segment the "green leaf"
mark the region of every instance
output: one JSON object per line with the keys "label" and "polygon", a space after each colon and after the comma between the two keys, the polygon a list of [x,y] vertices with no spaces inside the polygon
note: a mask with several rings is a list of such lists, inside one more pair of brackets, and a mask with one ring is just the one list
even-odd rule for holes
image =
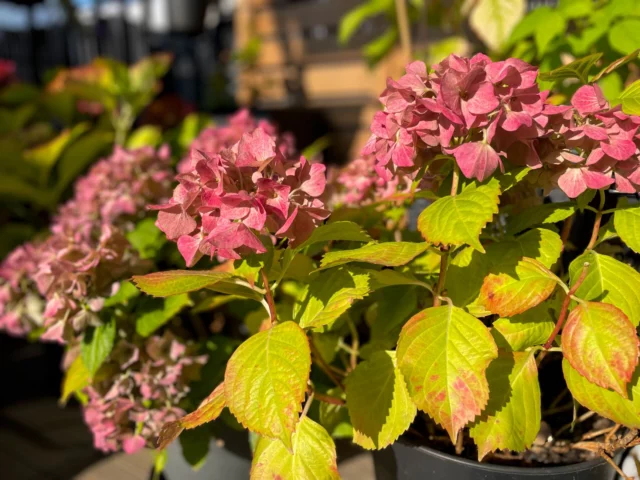
{"label": "green leaf", "polygon": [[515,267],[513,271],[507,273],[489,274],[484,280],[480,293],[479,302],[490,312],[504,317],[508,317],[522,313],[546,300],[554,291],[559,279],[542,264],[530,258],[524,257]]}
{"label": "green leaf", "polygon": [[413,400],[419,409],[427,413],[439,424],[445,428],[454,443],[460,429],[482,412],[488,402],[489,390],[485,373],[490,362],[498,355],[497,348],[489,331],[482,322],[457,307],[444,306],[426,309],[414,316],[403,328],[398,342],[397,353],[398,365],[406,381]]}
{"label": "green leaf", "polygon": [[582,271],[585,262],[589,263],[587,274],[583,282],[574,294],[582,300],[603,302],[612,304],[624,312],[636,328],[640,322],[640,273],[631,267],[611,257],[591,251],[584,254],[574,260],[569,267],[571,283],[575,283]]}
{"label": "green leaf", "polygon": [[492,362],[486,372],[490,393],[488,404],[481,416],[470,429],[470,434],[478,447],[478,459],[482,460],[488,453],[498,450],[510,450],[522,452],[531,446],[539,431],[541,419],[541,399],[537,368],[534,352],[503,352]]}
{"label": "green leaf", "polygon": [[552,10],[545,17],[544,26],[535,30],[534,37],[539,59],[547,52],[547,49],[551,41],[560,35],[564,34],[566,30],[566,22],[562,15]]}
{"label": "green leaf", "polygon": [[621,104],[619,98],[624,88],[622,79],[619,72],[612,72],[612,73],[602,78],[598,82],[598,84],[611,107],[614,107]]}
{"label": "green leaf", "polygon": [[79,124],[71,129],[64,130],[58,136],[47,142],[25,151],[23,154],[24,161],[37,167],[39,171],[39,184],[42,186],[46,185],[49,178],[49,173],[69,144],[85,132],[88,128],[88,124]]}
{"label": "green leaf", "polygon": [[638,364],[639,342],[635,328],[624,313],[614,305],[598,302],[586,302],[580,304],[571,311],[562,332],[562,349],[565,359],[583,376],[592,383],[604,388],[609,388],[626,398],[627,394],[626,388]]}
{"label": "green leaf", "polygon": [[64,151],[57,164],[57,174],[58,178],[55,187],[56,196],[60,197],[73,180],[80,174],[101,155],[106,153],[112,148],[114,140],[114,136],[113,132],[96,130],[87,133],[71,144]]}
{"label": "green leaf", "polygon": [[543,72],[538,75],[538,79],[541,81],[557,81],[572,78],[578,78],[583,84],[587,84],[589,80],[588,76],[591,69],[597,62],[602,57],[602,53],[596,53],[576,60],[566,65],[564,65],[548,72]]}
{"label": "green leaf", "polygon": [[495,184],[477,186],[471,185],[455,197],[451,196],[443,197],[427,207],[420,215],[418,221],[418,228],[424,238],[434,245],[449,245],[456,246],[468,244],[482,253],[486,252],[479,239],[482,230],[498,211],[500,188]]}
{"label": "green leaf", "polygon": [[370,326],[371,337],[370,344],[378,345],[378,349],[386,350],[392,348],[397,342],[402,327],[416,310],[418,305],[418,298],[415,288],[407,288],[404,286],[391,287],[380,296],[375,313],[375,317]]}
{"label": "green leaf", "polygon": [[158,297],[165,297],[195,291],[212,286],[220,281],[229,279],[234,276],[227,272],[206,271],[172,270],[174,271],[157,272],[142,276],[133,276],[132,280],[140,290],[150,295]]}
{"label": "green leaf", "polygon": [[147,337],[169,321],[184,308],[193,304],[187,294],[178,294],[162,300],[150,299],[148,305],[151,304],[156,307],[145,311],[136,319],[136,332],[143,337]]}
{"label": "green leaf", "polygon": [[90,327],[85,333],[81,345],[81,352],[82,362],[89,373],[90,377],[93,377],[103,362],[107,359],[113,348],[116,334],[116,324],[114,319],[112,319],[96,327]]}
{"label": "green leaf", "polygon": [[302,328],[316,328],[331,324],[347,311],[354,301],[363,298],[372,290],[370,274],[363,270],[342,268],[337,268],[322,273],[307,286],[300,304],[294,310],[294,316]]}
{"label": "green leaf", "polygon": [[162,428],[158,437],[157,443],[158,449],[164,449],[178,437],[184,429],[193,429],[218,418],[226,405],[225,396],[225,388],[224,383],[220,383],[199,406],[196,410],[182,417],[176,421],[167,422]]}
{"label": "green leaf", "polygon": [[416,407],[412,401],[405,381],[396,364],[396,354],[392,351],[382,351],[373,353],[369,360],[361,363],[349,375],[346,379],[346,401],[354,431],[354,442],[366,449],[381,449],[395,442],[398,437],[408,429],[417,412]]}
{"label": "green leaf", "polygon": [[430,246],[425,243],[399,242],[386,242],[384,243],[375,243],[369,244],[357,249],[336,251],[326,253],[321,261],[321,269],[324,269],[341,265],[352,262],[361,262],[375,264],[390,267],[401,266],[411,261],[416,257],[426,251]]}
{"label": "green leaf", "polygon": [[514,28],[524,16],[526,12],[526,0],[477,0],[469,18],[469,23],[474,32],[489,49],[495,52],[500,52],[505,45]]}
{"label": "green leaf", "polygon": [[344,45],[349,42],[360,26],[367,18],[389,11],[394,8],[393,0],[369,0],[347,12],[340,21],[338,35],[339,42]]}
{"label": "green leaf", "polygon": [[7,174],[0,174],[0,197],[8,198],[30,202],[41,207],[50,209],[56,206],[55,200],[49,190],[44,190],[28,183],[18,177]]}
{"label": "green leaf", "polygon": [[628,18],[629,19],[624,19],[616,23],[609,29],[608,36],[610,46],[619,53],[626,55],[635,51],[640,43],[640,19]]}
{"label": "green leaf", "polygon": [[348,221],[339,221],[323,225],[314,230],[310,237],[297,248],[300,250],[316,243],[324,243],[332,241],[345,241],[370,242],[371,238],[358,224]]}
{"label": "green leaf", "polygon": [[553,224],[564,220],[574,214],[576,210],[576,203],[568,202],[562,203],[550,203],[528,208],[522,212],[509,217],[507,227],[507,234],[511,235],[516,234],[526,229],[537,225],[546,224]]}
{"label": "green leaf", "polygon": [[209,445],[211,441],[211,432],[205,425],[192,430],[188,430],[182,433],[179,439],[182,453],[184,459],[195,471],[199,470],[206,461],[207,456],[209,452]]}
{"label": "green leaf", "polygon": [[64,405],[72,394],[82,390],[90,384],[91,376],[84,364],[81,356],[78,356],[71,364],[69,368],[65,373],[62,385],[62,394],[59,402]]}
{"label": "green leaf", "polygon": [[162,141],[162,133],[159,127],[148,125],[144,125],[132,132],[126,142],[126,148],[131,149],[136,149],[147,146],[154,147],[158,147]]}
{"label": "green leaf", "polygon": [[558,4],[556,8],[566,19],[573,19],[588,16],[593,12],[594,6],[592,0],[559,0]]}
{"label": "green leaf", "polygon": [[539,305],[522,313],[509,318],[500,318],[493,323],[492,333],[497,345],[515,351],[523,351],[530,347],[543,344],[547,341],[554,329],[555,325],[554,318],[551,313],[551,307],[546,301]]}
{"label": "green leaf", "polygon": [[292,448],[291,436],[295,429],[302,402],[304,398],[310,371],[311,361],[309,342],[304,332],[296,323],[288,321],[274,326],[251,337],[238,347],[227,364],[225,375],[225,397],[228,408],[244,427],[263,436],[280,439],[287,448]]}
{"label": "green leaf", "polygon": [[627,204],[623,203],[618,205],[619,209],[615,211],[613,220],[615,229],[617,233],[627,246],[637,253],[640,253],[640,204],[635,204],[626,208]]}
{"label": "green leaf", "polygon": [[366,59],[369,66],[372,67],[376,65],[384,56],[388,54],[395,45],[398,38],[398,30],[395,24],[392,24],[379,36],[365,45],[362,50],[363,54]]}
{"label": "green leaf", "polygon": [[619,99],[622,105],[623,111],[628,114],[636,115],[640,114],[640,80],[636,80],[623,91],[620,95]]}
{"label": "green leaf", "polygon": [[629,392],[629,398],[624,398],[617,393],[611,391],[598,386],[590,382],[574,369],[565,358],[562,363],[564,376],[568,387],[574,399],[587,408],[598,414],[630,428],[640,428],[640,386],[638,381],[640,377],[640,369],[636,369],[627,391]]}
{"label": "green leaf", "polygon": [[258,441],[254,455],[251,471],[251,480],[296,479],[311,479],[340,480],[337,467],[335,444],[324,428],[306,416],[297,423],[290,448],[281,442],[263,437]]}
{"label": "green leaf", "polygon": [[118,290],[115,294],[105,300],[104,307],[110,307],[123,304],[126,305],[131,300],[139,296],[140,292],[130,281],[121,282]]}
{"label": "green leaf", "polygon": [[166,237],[156,225],[154,219],[150,218],[146,218],[137,223],[135,229],[127,233],[127,239],[139,254],[141,259],[150,259],[155,257],[166,243]]}
{"label": "green leaf", "polygon": [[614,71],[620,67],[625,65],[628,63],[638,59],[638,56],[640,52],[640,49],[634,49],[632,52],[616,60],[607,66],[603,68],[591,79],[591,83],[595,83],[602,78],[610,74]]}

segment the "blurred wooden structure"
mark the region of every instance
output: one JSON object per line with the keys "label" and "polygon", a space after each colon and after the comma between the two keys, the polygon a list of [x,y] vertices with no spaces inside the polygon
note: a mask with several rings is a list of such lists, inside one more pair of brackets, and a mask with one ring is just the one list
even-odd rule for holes
{"label": "blurred wooden structure", "polygon": [[238,0],[234,21],[234,43],[237,50],[241,50],[252,42],[259,43],[258,53],[252,64],[241,67],[236,93],[238,103],[257,107],[271,113],[286,109],[314,110],[322,114],[330,127],[331,140],[336,152],[349,152],[349,159],[357,154],[369,135],[369,127],[373,113],[380,107],[377,98],[384,88],[387,77],[401,74],[406,61],[398,47],[372,69],[368,66],[360,51],[362,46],[383,32],[387,24],[384,18],[369,21],[359,29],[347,48],[338,44],[337,36],[339,21],[344,14],[362,0],[314,0],[294,1],[272,0]]}

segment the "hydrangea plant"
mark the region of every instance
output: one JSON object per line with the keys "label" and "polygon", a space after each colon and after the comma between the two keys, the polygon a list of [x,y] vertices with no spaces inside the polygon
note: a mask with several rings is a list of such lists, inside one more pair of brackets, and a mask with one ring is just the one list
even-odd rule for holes
{"label": "hydrangea plant", "polygon": [[[424,429],[424,437],[446,436],[459,453],[466,449],[482,460],[504,450],[525,451],[542,429],[542,377],[560,370],[575,402],[618,425],[607,429],[609,441],[620,427],[640,429],[639,342],[636,329],[640,320],[640,275],[620,252],[640,252],[637,220],[640,208],[625,197],[640,190],[640,118],[608,105],[596,84],[587,83],[578,89],[568,105],[555,105],[537,86],[537,69],[517,59],[494,62],[482,54],[469,59],[451,56],[429,69],[420,61],[409,64],[402,79],[389,80],[362,156],[343,168],[330,168],[298,154],[292,138],[240,111],[226,126],[206,128],[194,142],[189,156],[180,161],[172,194],[166,150],[117,150],[77,184],[75,197],[61,209],[48,238],[17,249],[0,268],[0,327],[16,334],[42,335],[68,344],[63,398],[79,397],[98,449],[134,451],[156,443],[161,450],[180,436],[185,454],[193,461],[196,439],[209,444],[208,422],[242,425],[255,441],[252,478],[338,478],[334,438],[347,437],[366,449],[385,449],[409,431]],[[578,61],[549,76],[557,79],[588,78],[588,66]],[[572,236],[572,226],[589,215],[594,218],[584,249]],[[573,446],[611,455],[611,443],[578,442]],[[545,202],[546,192],[565,192],[564,202]],[[415,220],[412,205],[429,202]],[[178,264],[174,251],[187,268],[165,269]],[[593,79],[616,69],[611,64]],[[615,209],[605,203],[619,196]]]}

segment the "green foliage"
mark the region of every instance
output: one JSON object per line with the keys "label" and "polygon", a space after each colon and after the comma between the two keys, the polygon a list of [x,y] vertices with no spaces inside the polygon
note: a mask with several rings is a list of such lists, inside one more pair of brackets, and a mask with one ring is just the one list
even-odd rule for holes
{"label": "green foliage", "polygon": [[137,223],[135,229],[127,233],[127,239],[138,253],[142,259],[151,259],[156,257],[162,248],[167,242],[166,237],[155,225],[155,221],[151,218],[147,218]]}
{"label": "green foliage", "polygon": [[96,327],[89,328],[85,334],[80,349],[81,353],[82,363],[87,370],[90,377],[93,377],[112,351],[114,345],[116,334],[116,323],[114,318]]}
{"label": "green foliage", "polygon": [[140,314],[136,321],[136,332],[143,337],[147,337],[169,321],[183,309],[194,304],[186,293],[182,293],[162,299],[157,299],[145,298],[147,301],[140,304],[137,309]]}

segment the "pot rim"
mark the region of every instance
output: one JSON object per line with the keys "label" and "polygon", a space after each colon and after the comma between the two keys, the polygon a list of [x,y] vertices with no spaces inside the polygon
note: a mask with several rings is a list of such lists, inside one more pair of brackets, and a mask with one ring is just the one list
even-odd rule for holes
{"label": "pot rim", "polygon": [[[594,468],[607,463],[603,458],[597,458],[587,461],[574,464],[557,466],[531,467],[512,466],[484,463],[448,454],[423,445],[418,445],[404,438],[399,438],[397,442],[406,446],[422,451],[430,456],[464,465],[470,468],[475,468],[483,471],[497,473],[516,473],[522,476],[530,476],[544,474],[551,474],[576,473]],[[614,458],[614,463],[619,457],[617,454]]]}

